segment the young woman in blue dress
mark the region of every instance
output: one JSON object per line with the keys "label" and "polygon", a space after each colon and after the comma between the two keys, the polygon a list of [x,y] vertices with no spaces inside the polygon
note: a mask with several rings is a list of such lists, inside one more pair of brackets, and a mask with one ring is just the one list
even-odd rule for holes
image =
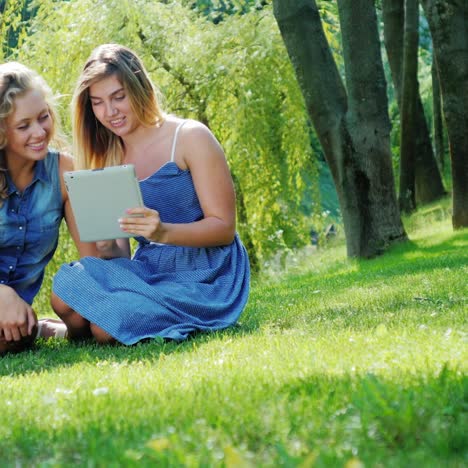
{"label": "young woman in blue dress", "polygon": [[[60,224],[64,215],[74,240],[78,239],[66,191],[61,176],[62,172],[74,168],[71,157],[50,149],[49,144],[57,141],[57,115],[54,109],[52,93],[43,79],[32,70],[16,62],[0,64],[0,353],[20,351],[30,346],[41,330],[41,336],[58,336],[66,331],[66,327],[58,321],[50,320],[39,321],[31,305],[43,282],[44,270],[56,250]],[[95,246],[77,243],[81,255],[95,254]]]}
{"label": "young woman in blue dress", "polygon": [[139,243],[131,259],[128,239],[96,242],[100,258],[82,258],[79,262],[63,265],[54,278],[52,302],[55,311],[67,325],[70,338],[91,335],[100,343],[121,343],[129,345],[155,336],[182,341],[193,332],[223,329],[236,323],[248,300],[250,271],[247,253],[236,231],[236,210],[233,183],[223,150],[211,131],[202,123],[165,114],[160,108],[156,91],[140,58],[128,48],[115,44],[105,44],[95,49],[87,61],[77,83],[72,104],[74,151],[79,168],[95,168],[123,164],[134,164],[139,180],[145,207],[130,209],[127,213],[143,215],[137,218],[121,218],[120,224],[122,231],[133,235]]}

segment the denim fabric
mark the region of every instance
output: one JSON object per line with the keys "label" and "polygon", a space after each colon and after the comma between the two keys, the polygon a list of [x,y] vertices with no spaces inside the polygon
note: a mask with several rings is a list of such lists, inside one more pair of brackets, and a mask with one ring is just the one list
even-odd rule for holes
{"label": "denim fabric", "polygon": [[21,194],[7,174],[8,186],[8,196],[0,208],[0,284],[10,285],[27,303],[32,304],[34,298],[38,292],[43,280],[45,267],[52,257],[57,247],[60,223],[63,217],[63,204],[60,186],[59,165],[59,153],[49,151],[45,159],[37,162],[35,168],[35,174],[31,183]]}

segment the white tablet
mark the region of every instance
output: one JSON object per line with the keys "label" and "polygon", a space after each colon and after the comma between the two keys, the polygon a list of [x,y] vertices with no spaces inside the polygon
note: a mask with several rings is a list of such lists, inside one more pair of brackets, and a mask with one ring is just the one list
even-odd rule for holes
{"label": "white tablet", "polygon": [[120,229],[118,218],[130,216],[125,211],[130,208],[143,207],[142,197],[134,166],[128,163],[128,165],[114,166],[101,169],[69,171],[64,173],[64,180],[78,229],[81,241],[86,242],[132,237],[132,235],[124,232]]}

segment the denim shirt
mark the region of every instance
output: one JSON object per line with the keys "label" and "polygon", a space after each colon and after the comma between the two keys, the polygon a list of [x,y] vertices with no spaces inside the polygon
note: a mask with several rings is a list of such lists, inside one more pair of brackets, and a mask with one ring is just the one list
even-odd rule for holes
{"label": "denim shirt", "polygon": [[23,192],[18,191],[7,172],[8,193],[0,209],[0,284],[10,285],[27,303],[32,304],[34,298],[38,292],[43,280],[45,267],[52,257],[57,247],[60,224],[63,218],[63,203],[60,185],[59,164],[59,153],[49,151],[45,159],[36,162],[33,180]]}

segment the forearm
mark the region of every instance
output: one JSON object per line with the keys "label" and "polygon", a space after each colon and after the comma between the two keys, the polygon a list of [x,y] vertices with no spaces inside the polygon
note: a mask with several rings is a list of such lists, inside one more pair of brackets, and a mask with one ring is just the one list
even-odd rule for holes
{"label": "forearm", "polygon": [[193,223],[181,224],[161,223],[161,228],[157,236],[153,239],[148,239],[159,243],[192,247],[205,247],[229,245],[233,241],[235,233],[235,227],[218,218],[210,217]]}

